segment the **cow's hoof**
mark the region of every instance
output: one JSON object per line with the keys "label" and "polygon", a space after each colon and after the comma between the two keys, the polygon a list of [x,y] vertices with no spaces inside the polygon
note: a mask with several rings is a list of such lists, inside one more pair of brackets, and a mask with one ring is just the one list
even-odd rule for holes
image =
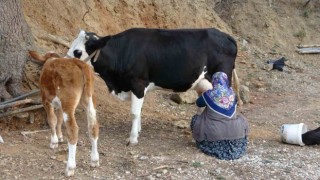
{"label": "cow's hoof", "polygon": [[75,170],[76,169],[67,168],[65,174],[68,178],[69,177],[74,176]]}
{"label": "cow's hoof", "polygon": [[50,147],[51,149],[55,149],[58,148],[58,143],[50,143]]}
{"label": "cow's hoof", "polygon": [[130,138],[127,139],[127,144],[125,145],[130,146],[128,145],[133,146],[138,144],[138,140],[130,140]]}
{"label": "cow's hoof", "polygon": [[100,160],[96,161],[91,161],[91,165],[90,163],[91,167],[95,167],[93,168],[98,167],[100,166],[99,161]]}

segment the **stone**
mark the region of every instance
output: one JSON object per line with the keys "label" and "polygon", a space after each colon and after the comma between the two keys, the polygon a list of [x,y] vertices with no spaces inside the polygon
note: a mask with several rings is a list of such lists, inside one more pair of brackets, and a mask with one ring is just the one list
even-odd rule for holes
{"label": "stone", "polygon": [[189,127],[190,125],[188,121],[184,120],[179,120],[181,121],[176,121],[172,124],[175,126],[181,129],[185,129]]}
{"label": "stone", "polygon": [[170,97],[171,100],[179,104],[184,103],[191,104],[195,103],[196,99],[197,101],[198,95],[195,90],[191,90],[189,91],[184,92],[177,94],[179,93],[172,94]]}
{"label": "stone", "polygon": [[244,104],[249,103],[250,101],[250,91],[248,87],[244,85],[242,85],[240,86],[240,90],[239,94],[240,92],[240,97]]}

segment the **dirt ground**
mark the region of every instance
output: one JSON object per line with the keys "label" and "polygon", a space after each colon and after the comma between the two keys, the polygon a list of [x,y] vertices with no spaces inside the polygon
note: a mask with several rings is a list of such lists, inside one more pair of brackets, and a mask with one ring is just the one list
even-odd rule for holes
{"label": "dirt ground", "polygon": [[[241,158],[233,161],[226,161],[207,156],[197,150],[188,127],[191,118],[196,112],[196,106],[192,104],[177,104],[169,100],[170,91],[154,91],[147,94],[142,113],[142,129],[139,139],[139,144],[135,146],[125,146],[131,127],[130,102],[123,102],[110,95],[103,81],[97,76],[95,87],[98,100],[97,114],[100,125],[100,132],[98,149],[100,156],[100,167],[94,169],[89,166],[91,145],[88,138],[85,112],[78,109],[76,115],[80,130],[77,151],[77,167],[75,176],[69,179],[320,179],[320,146],[300,146],[284,144],[280,139],[280,128],[282,124],[304,122],[310,130],[320,126],[320,97],[318,93],[320,88],[320,54],[301,55],[295,52],[297,44],[320,44],[320,6],[317,1],[312,1],[307,7],[303,8],[304,1],[295,0],[289,2],[285,0],[277,1],[205,1],[211,5],[211,9],[199,2],[191,6],[188,0],[186,5],[164,4],[165,10],[156,2],[144,0],[138,3],[129,1],[110,2],[104,9],[100,5],[106,1],[94,1],[89,5],[84,1],[80,3],[77,11],[68,8],[72,7],[71,1],[66,1],[65,7],[70,14],[80,14],[86,11],[85,4],[91,8],[87,16],[88,21],[79,23],[87,29],[92,21],[93,30],[99,30],[103,33],[114,33],[134,25],[150,27],[150,26],[170,28],[190,26],[194,27],[217,26],[234,35],[238,42],[239,51],[237,59],[237,69],[242,84],[250,87],[250,102],[237,109],[247,117],[250,127],[248,152]],[[31,124],[28,118],[6,117],[0,119],[0,134],[6,143],[0,144],[0,179],[65,179],[64,173],[67,157],[67,142],[61,143],[56,151],[49,148],[50,136],[48,131],[22,136],[22,131],[48,130],[44,110],[39,110],[35,112],[35,121]],[[36,11],[32,3],[41,3],[34,0],[24,1],[26,17],[36,37],[36,43],[45,50],[54,50],[64,54],[67,49],[63,46],[39,38],[39,32],[51,33],[61,37],[65,34],[67,39],[77,36],[78,26],[71,26],[75,16],[69,18],[61,17],[61,21],[47,20],[55,12],[48,7],[61,6],[61,2],[43,1],[42,8],[49,11]],[[37,80],[41,67],[28,61],[26,68],[25,88],[37,88]],[[268,70],[267,60],[279,58],[283,56],[289,59],[284,71]],[[108,18],[115,17],[111,22],[116,26],[107,25],[103,27],[96,22],[98,15],[92,14],[94,10]],[[188,17],[188,13],[184,16],[175,14],[174,10],[181,12],[189,10],[197,15],[190,15],[191,21],[184,24],[183,18]],[[202,19],[199,23],[191,18]],[[140,19],[129,23],[129,21],[136,18]],[[127,10],[136,12],[131,14]],[[63,29],[61,23],[66,25]]]}

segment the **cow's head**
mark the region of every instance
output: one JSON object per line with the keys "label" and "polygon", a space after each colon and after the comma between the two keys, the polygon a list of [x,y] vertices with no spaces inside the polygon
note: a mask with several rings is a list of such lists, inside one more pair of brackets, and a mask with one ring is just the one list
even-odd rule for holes
{"label": "cow's head", "polygon": [[67,57],[75,57],[81,59],[79,60],[84,60],[95,50],[90,49],[89,45],[87,43],[88,41],[93,40],[98,40],[99,38],[95,33],[87,32],[80,30],[80,32],[77,38],[73,41],[69,50],[67,53]]}

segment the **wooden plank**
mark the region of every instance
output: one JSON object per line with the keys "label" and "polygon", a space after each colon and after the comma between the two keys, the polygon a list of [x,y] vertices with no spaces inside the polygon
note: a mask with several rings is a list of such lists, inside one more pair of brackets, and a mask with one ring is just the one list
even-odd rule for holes
{"label": "wooden plank", "polygon": [[31,106],[26,108],[19,109],[12,111],[1,113],[0,114],[0,118],[2,117],[9,116],[15,114],[24,112],[33,110],[41,108],[43,108],[43,105],[33,105],[35,106]]}
{"label": "wooden plank", "polygon": [[313,54],[320,53],[320,48],[311,47],[309,48],[303,48],[297,49],[297,52],[301,54]]}
{"label": "wooden plank", "polygon": [[298,45],[297,48],[303,48],[316,47],[320,47],[320,44],[314,44],[312,45]]}

